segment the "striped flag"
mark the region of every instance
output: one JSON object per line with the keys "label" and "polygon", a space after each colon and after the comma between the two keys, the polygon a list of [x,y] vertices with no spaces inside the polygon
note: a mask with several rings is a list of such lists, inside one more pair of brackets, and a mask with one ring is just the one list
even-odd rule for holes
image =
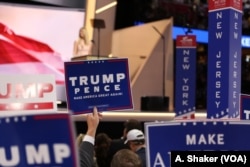
{"label": "striped flag", "polygon": [[44,43],[31,38],[15,34],[9,27],[0,22],[0,73],[5,74],[46,74],[54,74],[56,79],[56,84],[64,84],[64,63],[59,53],[55,52],[50,46]]}

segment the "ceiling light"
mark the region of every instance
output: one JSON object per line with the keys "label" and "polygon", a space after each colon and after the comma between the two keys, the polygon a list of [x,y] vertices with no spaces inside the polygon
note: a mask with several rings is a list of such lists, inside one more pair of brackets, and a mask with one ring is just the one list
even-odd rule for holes
{"label": "ceiling light", "polygon": [[98,14],[105,11],[110,8],[118,4],[117,3],[115,0],[114,2],[113,2],[102,7],[96,10],[95,13]]}

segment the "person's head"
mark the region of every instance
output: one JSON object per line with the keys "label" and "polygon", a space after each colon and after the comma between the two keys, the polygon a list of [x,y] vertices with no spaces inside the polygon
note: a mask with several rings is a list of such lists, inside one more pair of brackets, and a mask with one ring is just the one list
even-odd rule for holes
{"label": "person's head", "polygon": [[111,138],[105,133],[98,133],[95,138],[95,145],[98,146],[109,146],[111,141]]}
{"label": "person's head", "polygon": [[97,160],[97,164],[100,166],[107,166],[107,156],[111,141],[111,138],[105,133],[98,133],[95,138],[95,155]]}
{"label": "person's head", "polygon": [[79,31],[79,38],[82,39],[87,43],[89,42],[87,30],[86,31],[85,27],[81,27]]}
{"label": "person's head", "polygon": [[144,146],[145,142],[145,138],[144,134],[141,130],[135,129],[130,130],[127,134],[127,135],[126,139],[125,144],[129,144],[127,145],[129,146],[131,150],[135,152],[136,150],[142,146]]}
{"label": "person's head", "polygon": [[123,137],[126,138],[127,134],[130,130],[135,129],[142,130],[142,127],[141,122],[135,119],[129,119],[124,122],[124,126]]}
{"label": "person's head", "polygon": [[132,151],[128,149],[122,149],[117,152],[116,153],[113,157],[112,161],[111,162],[111,167],[142,167],[142,163],[139,156],[135,153]]}
{"label": "person's head", "polygon": [[105,133],[98,133],[95,138],[95,150],[97,154],[100,154],[100,156],[105,156],[104,153],[105,155],[108,150],[111,142],[111,138]]}

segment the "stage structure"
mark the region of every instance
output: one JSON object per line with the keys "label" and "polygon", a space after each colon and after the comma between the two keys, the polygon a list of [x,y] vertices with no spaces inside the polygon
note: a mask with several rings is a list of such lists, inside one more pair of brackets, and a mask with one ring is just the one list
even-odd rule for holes
{"label": "stage structure", "polygon": [[[172,30],[173,22],[172,18],[163,20],[149,23],[143,25],[126,28],[119,30],[114,31],[112,38],[112,54],[117,57],[127,57],[129,60],[129,65],[130,75],[134,105],[135,110],[141,110],[141,98],[146,97],[161,97],[164,95],[169,98],[169,103],[168,107],[165,106],[165,111],[169,110],[169,111],[173,110],[173,49]],[[163,53],[163,47],[162,34],[165,38],[165,53]],[[161,35],[157,34],[152,27],[156,27]],[[163,54],[165,54],[165,60],[163,60]],[[164,65],[163,61],[165,61],[165,69],[164,71]],[[165,104],[168,102],[165,100]]]}
{"label": "stage structure", "polygon": [[97,39],[98,44],[97,49],[97,54],[99,60],[100,54],[100,43],[101,41],[100,36],[101,38],[100,33],[100,29],[104,29],[106,26],[105,25],[105,21],[102,19],[92,19],[92,25],[94,29],[95,27],[98,31],[97,30],[98,41]]}

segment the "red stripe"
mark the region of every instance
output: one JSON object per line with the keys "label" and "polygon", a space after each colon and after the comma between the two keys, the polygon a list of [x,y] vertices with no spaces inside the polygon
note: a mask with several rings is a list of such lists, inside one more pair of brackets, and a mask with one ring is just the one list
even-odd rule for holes
{"label": "red stripe", "polygon": [[3,40],[0,40],[0,56],[1,54],[0,64],[18,63],[25,62],[39,62],[39,60],[38,60],[32,56],[19,49],[15,47],[11,44]]}
{"label": "red stripe", "polygon": [[50,109],[54,109],[53,107],[53,103],[51,102],[45,102],[41,103],[1,103],[0,106],[0,111],[13,111],[30,110],[39,110]]}
{"label": "red stripe", "polygon": [[22,35],[17,35],[10,29],[6,26],[4,24],[0,23],[0,35],[2,35],[16,43],[26,49],[27,49],[40,52],[54,52],[52,48],[51,48],[46,44],[35,40],[28,37],[20,36]]}
{"label": "red stripe", "polygon": [[195,114],[193,113],[187,116],[183,116],[182,119],[195,119]]}
{"label": "red stripe", "polygon": [[[0,36],[3,36],[10,40],[6,40],[0,39],[0,56],[1,54],[0,64],[12,64],[19,63],[36,62],[40,62],[46,66],[47,67],[41,68],[36,68],[36,70],[39,74],[42,73],[49,73],[46,71],[51,71],[52,68],[55,71],[64,75],[64,70],[63,63],[64,63],[59,55],[55,55],[55,53],[51,47],[46,44],[30,38],[25,36],[17,35],[8,27],[0,22]],[[56,78],[58,84],[62,84],[65,83],[57,78]],[[19,73],[23,73],[21,72],[26,70],[22,69],[18,69]],[[33,68],[37,65],[33,64],[32,68]],[[31,66],[29,67],[26,68],[31,68]],[[19,66],[15,67],[18,68]],[[5,72],[8,73],[8,71]]]}
{"label": "red stripe", "polygon": [[64,85],[65,83],[64,79],[63,81],[61,80],[56,80],[56,84],[59,85]]}
{"label": "red stripe", "polygon": [[52,115],[46,114],[48,115],[35,115],[33,118],[36,120],[45,120],[48,119],[46,120],[51,119],[68,119],[69,117],[69,115],[67,114],[50,114]]}
{"label": "red stripe", "polygon": [[195,114],[191,114],[191,119],[195,119]]}

